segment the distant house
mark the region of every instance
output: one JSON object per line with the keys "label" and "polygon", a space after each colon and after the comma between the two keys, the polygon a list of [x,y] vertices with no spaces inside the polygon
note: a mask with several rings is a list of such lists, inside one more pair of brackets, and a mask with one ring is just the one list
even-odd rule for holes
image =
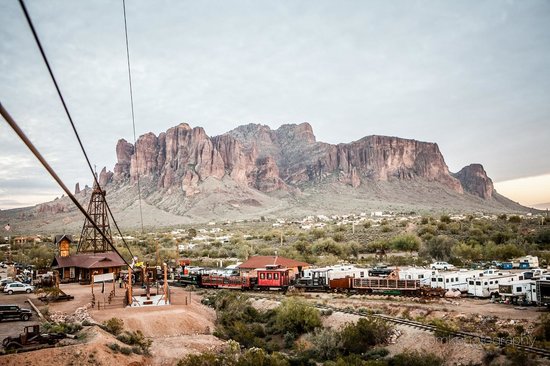
{"label": "distant house", "polygon": [[64,257],[66,257],[70,255],[70,246],[73,242],[72,236],[63,234],[64,235],[56,235],[54,238],[54,244],[55,244],[57,249],[58,249],[59,256]]}
{"label": "distant house", "polygon": [[90,283],[92,273],[96,274],[115,273],[115,278],[126,263],[116,252],[105,252],[103,253],[79,253],[68,256],[63,256],[59,255],[54,258],[51,267],[59,271],[60,275],[61,282],[71,282]]}
{"label": "distant house", "polygon": [[290,277],[293,278],[301,274],[303,270],[308,268],[311,266],[309,263],[303,262],[288,258],[277,256],[253,256],[238,266],[241,274],[247,274],[254,275],[256,270],[260,268],[264,268],[268,266],[278,265],[284,268],[288,268],[289,270]]}

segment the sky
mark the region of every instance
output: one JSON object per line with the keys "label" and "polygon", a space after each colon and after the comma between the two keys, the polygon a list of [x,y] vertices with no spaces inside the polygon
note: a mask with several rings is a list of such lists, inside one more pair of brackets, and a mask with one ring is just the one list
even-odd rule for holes
{"label": "sky", "polygon": [[[527,205],[550,202],[550,2],[545,0],[513,1],[325,1],[321,0],[239,1],[163,1],[127,0],[127,12],[137,134],[159,133],[182,122],[204,127],[209,136],[219,135],[245,123],[261,123],[275,128],[286,123],[310,122],[318,140],[331,143],[350,142],[367,135],[377,134],[437,142],[452,173],[471,163],[482,163],[498,189],[504,189],[508,197]],[[116,161],[115,146],[119,138],[133,141],[122,6],[122,1],[26,0],[26,4],[92,163],[112,170]],[[17,1],[0,1],[0,101],[72,190],[75,183],[91,184],[92,178]],[[0,123],[0,209],[20,207],[50,200],[62,192],[2,119]],[[536,195],[525,196],[526,189]]]}

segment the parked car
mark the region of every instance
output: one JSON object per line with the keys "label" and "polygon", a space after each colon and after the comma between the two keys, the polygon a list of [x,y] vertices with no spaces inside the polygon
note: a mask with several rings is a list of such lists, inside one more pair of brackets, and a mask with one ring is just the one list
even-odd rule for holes
{"label": "parked car", "polygon": [[20,319],[26,321],[30,319],[32,315],[32,311],[29,309],[21,308],[17,305],[0,305],[0,321],[7,319]]}
{"label": "parked car", "polygon": [[7,277],[7,278],[0,280],[0,291],[4,291],[3,290],[7,284],[15,282],[18,282],[13,279],[14,278]]}
{"label": "parked car", "polygon": [[3,291],[5,293],[6,293],[10,295],[14,293],[15,292],[23,292],[30,293],[34,291],[34,286],[33,286],[19,282],[14,282],[6,285]]}
{"label": "parked car", "polygon": [[455,269],[455,266],[446,262],[434,262],[436,263],[432,263],[430,267],[434,270],[446,270]]}

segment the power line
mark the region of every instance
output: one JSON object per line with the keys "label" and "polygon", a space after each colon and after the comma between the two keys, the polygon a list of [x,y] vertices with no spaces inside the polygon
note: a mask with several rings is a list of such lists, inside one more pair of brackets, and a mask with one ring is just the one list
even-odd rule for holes
{"label": "power line", "polygon": [[[131,112],[133,129],[134,147],[134,151],[136,158],[136,163],[137,161],[138,153],[137,149],[135,119],[134,107],[133,94],[130,59],[129,48],[127,21],[125,0],[122,0],[123,8],[124,21],[126,50],[129,85],[130,98],[131,106]],[[143,224],[143,218],[141,198],[140,179],[139,169],[136,169],[136,173],[138,190],[138,197],[140,214],[142,235],[144,231]]]}
{"label": "power line", "polygon": [[0,102],[0,113],[5,120],[40,162],[76,206],[92,224],[96,230],[100,233],[103,238],[128,266],[131,266],[118,251],[113,244],[91,217],[74,196],[49,164],[32,143]]}
{"label": "power line", "polygon": [[[82,142],[66,103],[49,62],[30,16],[23,0],[19,0],[22,9],[28,24],[33,34],[33,35],[41,54],[57,92],[75,135],[94,179],[95,184],[100,188],[99,182]],[[128,250],[130,255],[134,257],[129,246],[125,241],[116,221],[106,200],[105,201],[106,205],[114,223],[124,244]]]}

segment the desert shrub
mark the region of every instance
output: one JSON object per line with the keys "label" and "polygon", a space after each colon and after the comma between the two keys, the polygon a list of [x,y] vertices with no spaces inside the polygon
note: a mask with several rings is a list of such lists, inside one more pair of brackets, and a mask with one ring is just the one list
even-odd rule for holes
{"label": "desert shrub", "polygon": [[452,332],[456,331],[455,327],[441,319],[434,319],[431,323],[436,326],[437,329],[434,333],[435,336],[439,338],[443,339],[444,342],[448,339],[452,337]]}
{"label": "desert shrub", "polygon": [[376,345],[386,343],[393,332],[393,328],[386,322],[379,319],[360,318],[355,324],[348,324],[341,330],[340,334],[342,345],[342,354],[351,354],[353,353],[360,354]]}
{"label": "desert shrub", "polygon": [[177,363],[177,366],[261,366],[288,366],[290,364],[284,355],[277,353],[268,354],[265,350],[258,348],[253,348],[245,351],[241,354],[230,354],[226,353],[220,354],[209,352],[198,355],[189,355]]}
{"label": "desert shrub", "polygon": [[440,221],[443,223],[451,223],[452,220],[451,219],[449,215],[441,215],[440,217]]}
{"label": "desert shrub", "polygon": [[521,223],[522,220],[520,216],[514,215],[513,215],[509,217],[508,220],[511,223]]}
{"label": "desert shrub", "polygon": [[505,350],[506,357],[508,361],[508,365],[513,366],[536,366],[540,364],[535,358],[523,351],[515,347],[506,347]]}
{"label": "desert shrub", "polygon": [[109,343],[111,344],[107,344],[107,348],[108,347],[112,350],[116,352],[118,352],[120,349],[120,345],[119,347],[118,343]]}
{"label": "desert shrub", "polygon": [[335,232],[332,237],[334,241],[339,242],[340,242],[344,241],[345,237],[343,233],[339,232]]}
{"label": "desert shrub", "polygon": [[390,244],[393,249],[404,251],[418,251],[420,247],[421,241],[416,235],[405,234],[407,235],[400,235],[395,237],[391,240]]}
{"label": "desert shrub", "polygon": [[484,346],[483,349],[484,353],[482,359],[482,363],[485,365],[490,365],[493,361],[495,359],[499,356],[501,352],[499,347],[492,345],[488,345],[490,346]]}
{"label": "desert shrub", "polygon": [[322,361],[327,360],[335,359],[340,353],[342,346],[341,338],[340,333],[329,328],[317,328],[314,332],[308,335],[309,339],[313,345],[313,353],[314,357]]}
{"label": "desert shrub", "polygon": [[392,228],[388,225],[385,224],[381,226],[381,230],[383,233],[387,233],[392,231]]}
{"label": "desert shrub", "polygon": [[478,244],[474,244],[472,245],[464,243],[460,243],[452,248],[451,252],[453,256],[469,261],[479,261],[482,257],[482,247]]}
{"label": "desert shrub", "polygon": [[544,342],[550,342],[550,314],[545,314],[540,316],[538,326],[535,328],[534,333],[536,340]]}
{"label": "desert shrub", "polygon": [[421,353],[417,351],[408,351],[397,355],[391,358],[388,362],[388,366],[440,366],[444,365],[444,359],[432,353]]}
{"label": "desert shrub", "polygon": [[114,317],[110,319],[103,322],[103,328],[108,332],[114,335],[118,335],[122,332],[124,325],[124,324],[123,320],[119,318]]}
{"label": "desert shrub", "polygon": [[129,355],[133,353],[132,348],[128,347],[120,347],[120,353],[124,354],[125,355]]}
{"label": "desert shrub", "polygon": [[152,340],[146,338],[140,330],[135,331],[126,331],[120,334],[115,338],[121,342],[131,346],[136,346],[141,348],[144,354],[149,354],[150,347],[152,343]]}
{"label": "desert shrub", "polygon": [[289,332],[298,335],[311,331],[316,328],[321,326],[321,318],[318,310],[303,300],[296,298],[288,298],[282,301],[280,306],[276,308],[274,326],[279,332],[284,333]]}
{"label": "desert shrub", "polygon": [[81,330],[83,326],[78,323],[68,323],[62,322],[60,323],[47,323],[44,325],[44,329],[45,329],[47,333],[59,333],[74,334]]}
{"label": "desert shrub", "polygon": [[314,229],[310,232],[313,237],[313,238],[318,239],[323,238],[327,235],[326,234],[325,230],[319,229]]}
{"label": "desert shrub", "polygon": [[456,244],[456,240],[454,238],[444,235],[439,235],[429,240],[426,245],[426,249],[429,255],[433,258],[437,260],[448,260],[451,258],[452,250],[453,246]]}

